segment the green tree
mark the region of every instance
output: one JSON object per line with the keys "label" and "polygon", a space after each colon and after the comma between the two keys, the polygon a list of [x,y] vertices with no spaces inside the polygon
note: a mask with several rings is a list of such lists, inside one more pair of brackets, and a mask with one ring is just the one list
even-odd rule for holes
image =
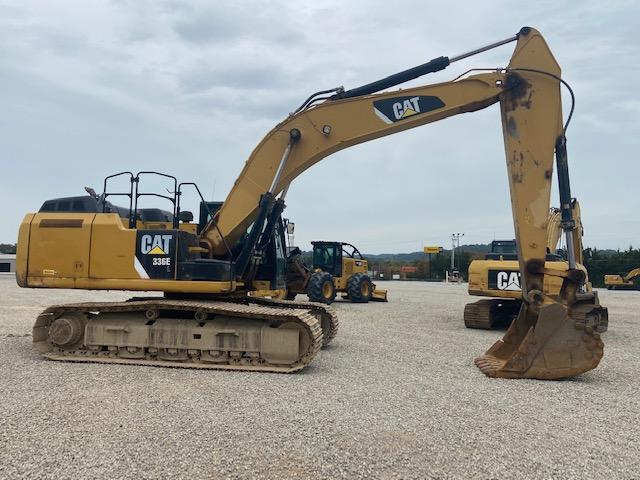
{"label": "green tree", "polygon": [[5,254],[15,254],[16,252],[17,245],[15,244],[0,244],[0,253]]}

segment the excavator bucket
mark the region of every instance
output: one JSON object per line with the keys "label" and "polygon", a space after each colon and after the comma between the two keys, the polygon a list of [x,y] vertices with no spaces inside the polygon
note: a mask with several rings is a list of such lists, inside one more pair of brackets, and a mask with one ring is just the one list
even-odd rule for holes
{"label": "excavator bucket", "polygon": [[497,341],[485,354],[475,360],[476,365],[489,377],[513,378],[556,379],[577,375],[595,368],[603,355],[603,344],[599,334],[607,330],[608,320],[607,309],[599,305],[596,293],[578,295],[575,303],[568,307],[560,303],[543,304],[536,313],[534,307],[523,303],[517,319],[513,322],[502,340]]}
{"label": "excavator bucket", "polygon": [[373,289],[371,297],[371,301],[388,302],[387,293],[388,291],[385,289],[379,289],[375,288]]}

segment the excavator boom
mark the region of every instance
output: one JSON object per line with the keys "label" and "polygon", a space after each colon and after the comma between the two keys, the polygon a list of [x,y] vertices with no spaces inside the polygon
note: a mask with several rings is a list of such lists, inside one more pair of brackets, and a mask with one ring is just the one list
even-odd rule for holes
{"label": "excavator boom", "polygon": [[629,282],[635,278],[636,277],[640,276],[640,268],[638,268],[631,270],[626,276],[625,274],[624,280],[625,282]]}
{"label": "excavator boom", "polygon": [[[504,90],[500,83],[506,77],[500,73],[487,73],[455,81],[403,90],[401,95],[395,92],[325,102],[291,116],[270,131],[254,150],[224,203],[217,217],[217,229],[209,228],[205,234],[215,256],[224,253],[223,237],[230,245],[236,242],[257,217],[260,198],[265,192],[280,193],[298,176],[313,165],[331,154],[354,145],[437,121],[457,114],[475,111],[497,102]],[[289,153],[285,162],[281,162],[284,152]]]}

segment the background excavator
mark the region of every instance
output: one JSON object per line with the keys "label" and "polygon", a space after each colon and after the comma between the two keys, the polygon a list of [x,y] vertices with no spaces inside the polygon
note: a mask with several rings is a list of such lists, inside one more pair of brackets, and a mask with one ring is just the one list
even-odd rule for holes
{"label": "background excavator", "polygon": [[[128,222],[115,213],[27,213],[19,229],[16,280],[21,287],[164,291],[165,298],[138,298],[128,302],[84,303],[52,306],[39,315],[33,329],[33,342],[48,359],[287,372],[303,369],[335,331],[335,320],[326,307],[249,297],[251,291],[287,288],[281,215],[289,185],[302,172],[329,155],[350,146],[456,115],[500,104],[523,298],[522,309],[506,334],[475,362],[489,377],[555,379],[571,376],[596,368],[604,352],[599,332],[607,328],[607,309],[599,305],[596,293],[581,293],[586,276],[577,267],[571,243],[573,228],[565,132],[572,113],[563,126],[561,99],[561,70],[540,33],[527,26],[511,37],[455,57],[440,57],[418,66],[346,92],[342,87],[320,91],[310,96],[294,113],[273,128],[255,148],[223,204],[202,203],[200,225],[195,234],[180,224],[191,222],[179,211],[182,189],[195,186],[165,175],[173,184],[172,195],[154,194],[173,202],[172,228],[152,230],[139,229],[136,214],[138,197],[148,194],[137,187],[143,177],[157,172],[120,173],[131,181],[131,190],[122,193],[130,200]],[[506,68],[464,74],[453,81],[381,93],[385,89],[447,67],[451,63],[514,41],[516,48]],[[563,272],[545,269],[547,213],[550,205],[554,152],[557,166],[563,229],[567,238],[569,269]],[[543,293],[545,275],[563,277],[563,286],[558,297]]]}
{"label": "background excavator", "polygon": [[314,241],[312,254],[313,262],[311,267],[306,266],[302,260],[301,252],[295,252],[289,259],[288,270],[287,299],[293,299],[297,294],[306,293],[310,301],[331,304],[335,299],[337,293],[343,293],[342,297],[354,303],[367,303],[371,301],[378,301],[387,302],[387,290],[378,289],[368,274],[368,261],[354,245],[344,242],[320,241]]}
{"label": "background excavator", "polygon": [[[491,242],[491,250],[483,260],[475,260],[470,263],[468,273],[469,281],[468,288],[469,294],[475,296],[492,297],[467,304],[464,310],[464,323],[467,328],[490,329],[508,326],[518,314],[522,303],[522,294],[517,257],[517,245],[515,240],[500,240]],[[566,255],[558,255],[556,249],[563,233],[560,209],[554,207],[549,210],[547,229],[547,253],[544,268],[564,271],[568,269]],[[585,273],[585,290],[591,293],[592,289],[586,269],[583,264],[583,247],[582,242],[583,230],[579,202],[573,198],[571,206],[576,227],[573,231],[573,247],[578,269]],[[547,275],[544,282],[544,293],[551,296],[558,296],[562,288],[563,278]]]}
{"label": "background excavator", "polygon": [[604,280],[605,286],[610,290],[640,290],[640,268],[636,268],[625,274],[616,275],[614,274],[605,275]]}

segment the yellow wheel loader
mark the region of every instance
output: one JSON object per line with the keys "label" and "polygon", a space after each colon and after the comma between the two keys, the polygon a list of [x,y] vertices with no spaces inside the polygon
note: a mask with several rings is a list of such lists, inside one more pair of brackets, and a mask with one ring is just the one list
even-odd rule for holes
{"label": "yellow wheel loader", "polygon": [[315,241],[313,245],[313,267],[308,268],[302,264],[300,255],[292,256],[296,264],[292,269],[295,273],[291,275],[292,279],[288,289],[288,298],[293,299],[297,293],[306,293],[310,301],[331,304],[335,299],[337,293],[343,293],[342,297],[356,303],[367,303],[371,301],[378,301],[387,302],[387,291],[376,288],[368,274],[368,261],[362,255],[356,247],[351,244],[343,242]]}
{"label": "yellow wheel loader", "polygon": [[[183,189],[196,186],[170,177],[172,194],[148,192],[137,187],[148,172],[118,174],[132,182],[129,191],[108,191],[105,179],[104,196],[122,193],[129,203],[127,220],[112,212],[41,212],[27,214],[20,226],[15,277],[21,287],[164,292],[164,297],[138,298],[128,302],[93,302],[50,306],[36,318],[32,341],[46,358],[57,360],[281,372],[296,372],[310,363],[321,348],[335,333],[336,319],[328,306],[251,297],[252,292],[272,291],[276,297],[286,291],[286,270],[281,215],[289,186],[302,172],[336,152],[354,145],[499,103],[522,288],[522,309],[503,338],[475,361],[479,369],[489,377],[556,379],[580,374],[596,367],[604,352],[600,333],[607,328],[607,310],[600,305],[596,293],[582,293],[585,278],[569,248],[568,271],[545,269],[547,216],[555,158],[564,231],[569,243],[574,225],[571,211],[566,132],[572,113],[563,125],[561,87],[572,93],[542,35],[533,28],[525,27],[508,38],[454,57],[442,57],[354,89],[334,88],[313,93],[302,105],[268,132],[251,153],[226,200],[218,205],[206,205],[196,233],[180,225],[189,219],[181,215],[180,200]],[[515,48],[507,67],[487,70],[473,69],[451,81],[391,91],[387,89],[446,68],[449,64],[515,41]],[[172,204],[172,228],[142,229],[137,220],[137,199],[148,193]],[[544,294],[545,276],[562,277],[563,286],[558,297]]]}
{"label": "yellow wheel loader", "polygon": [[[469,280],[468,293],[473,296],[490,297],[466,305],[464,311],[464,323],[467,328],[492,329],[508,326],[518,314],[522,303],[522,296],[516,240],[493,240],[491,244],[490,251],[483,260],[473,260],[469,266],[468,275]],[[547,253],[545,261],[545,269],[565,271],[569,268],[567,260],[555,252],[562,233],[560,208],[550,208],[547,226]],[[571,206],[576,227],[573,231],[574,249],[578,268],[585,273],[585,291],[592,291],[586,269],[582,264],[582,239],[583,231],[579,203],[573,198]],[[551,296],[559,296],[563,282],[562,277],[547,275],[544,281],[544,292]]]}
{"label": "yellow wheel loader", "polygon": [[605,286],[610,290],[640,290],[640,268],[636,268],[626,274],[614,275],[605,275],[604,280]]}

